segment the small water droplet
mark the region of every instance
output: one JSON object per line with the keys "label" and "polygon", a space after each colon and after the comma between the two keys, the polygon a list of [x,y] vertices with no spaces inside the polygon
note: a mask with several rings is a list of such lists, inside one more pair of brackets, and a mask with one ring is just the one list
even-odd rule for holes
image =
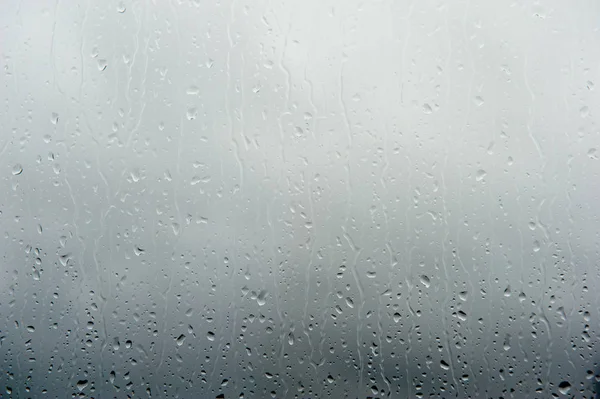
{"label": "small water droplet", "polygon": [[20,175],[23,171],[23,168],[21,164],[15,164],[12,169],[12,174],[16,176],[16,175]]}
{"label": "small water droplet", "polygon": [[421,283],[427,288],[429,288],[431,284],[429,277],[425,275],[421,275],[420,278]]}
{"label": "small water droplet", "polygon": [[192,120],[196,118],[197,116],[197,108],[193,107],[192,107],[188,109],[186,113],[186,117],[188,120]]}
{"label": "small water droplet", "polygon": [[503,348],[505,352],[506,351],[510,350],[511,347],[510,342],[510,338],[511,338],[510,334],[506,334],[505,339],[503,344]]}
{"label": "small water droplet", "polygon": [[596,148],[590,148],[587,153],[588,157],[591,159],[598,159],[597,155],[597,151]]}
{"label": "small water droplet", "polygon": [[104,71],[107,67],[107,61],[104,59],[99,59],[97,62],[97,66],[99,71]]}
{"label": "small water droplet", "polygon": [[197,95],[199,92],[199,88],[197,86],[193,85],[191,86],[189,86],[186,91],[186,94],[191,95]]}
{"label": "small water droplet", "polygon": [[427,114],[431,114],[433,111],[430,105],[426,103],[422,106],[422,109],[423,113]]}
{"label": "small water droplet", "polygon": [[88,380],[79,380],[76,385],[77,385],[77,389],[81,392],[82,391],[86,388],[88,384]]}
{"label": "small water droplet", "polygon": [[482,97],[480,96],[476,96],[474,100],[476,105],[477,107],[478,105],[478,107],[483,105],[484,103],[484,101]]}
{"label": "small water droplet", "polygon": [[354,303],[353,301],[350,297],[346,297],[346,303],[348,307],[353,308],[354,308]]}
{"label": "small water droplet", "polygon": [[126,10],[126,8],[123,2],[120,2],[118,6],[117,7],[117,12],[122,13],[124,13]]}
{"label": "small water droplet", "polygon": [[51,123],[55,125],[57,124],[59,117],[60,116],[56,113],[54,111],[51,115]]}
{"label": "small water droplet", "polygon": [[586,106],[585,106],[580,109],[580,116],[583,118],[585,118],[589,116],[589,108]]}
{"label": "small water droplet", "polygon": [[536,239],[533,243],[533,250],[534,252],[538,252],[540,249],[540,242],[537,240]]}
{"label": "small water droplet", "polygon": [[140,179],[140,173],[139,169],[134,169],[130,171],[130,176],[133,181],[134,182],[138,182]]}
{"label": "small water droplet", "polygon": [[266,303],[267,291],[265,290],[261,290],[256,299],[259,306],[264,306]]}
{"label": "small water droplet", "polygon": [[564,395],[566,395],[570,392],[571,386],[571,384],[567,381],[562,381],[558,386],[559,392]]}
{"label": "small water droplet", "polygon": [[445,370],[449,370],[450,366],[449,365],[446,361],[442,360],[440,362],[440,367]]}
{"label": "small water droplet", "polygon": [[587,86],[588,90],[592,91],[594,88],[594,83],[591,81],[587,81],[586,84],[586,88]]}
{"label": "small water droplet", "polygon": [[400,321],[401,317],[401,316],[398,312],[394,313],[393,318],[394,322],[397,323]]}
{"label": "small water droplet", "polygon": [[483,180],[486,177],[487,173],[485,170],[481,169],[479,169],[476,174],[476,181],[479,182]]}
{"label": "small water droplet", "polygon": [[210,331],[207,334],[207,338],[209,341],[213,341],[215,340],[215,336],[214,332]]}
{"label": "small water droplet", "polygon": [[181,334],[176,340],[177,347],[178,346],[182,346],[186,338],[187,337],[183,334]]}

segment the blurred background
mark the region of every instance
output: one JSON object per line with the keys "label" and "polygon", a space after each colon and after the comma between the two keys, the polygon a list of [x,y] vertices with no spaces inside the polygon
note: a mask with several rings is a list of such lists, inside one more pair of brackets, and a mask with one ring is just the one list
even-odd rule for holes
{"label": "blurred background", "polygon": [[598,126],[600,57],[600,4],[596,1],[339,1],[331,0],[123,1],[7,0],[0,5],[0,365],[0,398],[70,397],[239,398],[594,398],[599,369],[600,131]]}

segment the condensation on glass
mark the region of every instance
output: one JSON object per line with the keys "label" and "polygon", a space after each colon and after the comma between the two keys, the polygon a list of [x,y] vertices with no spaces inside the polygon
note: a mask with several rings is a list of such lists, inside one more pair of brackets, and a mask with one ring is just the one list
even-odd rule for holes
{"label": "condensation on glass", "polygon": [[599,2],[592,0],[575,1],[281,1],[27,1],[7,0],[0,7],[0,335],[0,397],[300,398],[594,398],[599,370],[600,135],[598,86],[600,69]]}

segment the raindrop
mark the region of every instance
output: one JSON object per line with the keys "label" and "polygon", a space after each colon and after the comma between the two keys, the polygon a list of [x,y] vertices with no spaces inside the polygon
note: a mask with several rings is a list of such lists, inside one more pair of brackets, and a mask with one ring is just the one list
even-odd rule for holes
{"label": "raindrop", "polygon": [[588,117],[589,113],[589,108],[586,106],[585,106],[580,109],[580,115],[583,119],[584,118]]}
{"label": "raindrop", "polygon": [[348,307],[353,308],[354,308],[354,304],[353,300],[349,297],[346,297],[346,303]]}
{"label": "raindrop", "polygon": [[77,383],[77,388],[80,392],[84,390],[87,386],[88,384],[88,380],[79,380]]}
{"label": "raindrop", "polygon": [[449,365],[446,361],[442,360],[440,362],[440,367],[445,370],[449,370],[450,366]]}
{"label": "raindrop", "polygon": [[197,95],[199,92],[199,88],[197,86],[193,85],[191,86],[189,86],[186,91],[186,94],[191,95]]}
{"label": "raindrop", "polygon": [[117,12],[122,13],[124,13],[126,10],[126,8],[124,4],[122,3],[124,2],[120,2],[118,6],[117,7]]}
{"label": "raindrop", "polygon": [[425,275],[421,275],[420,278],[421,283],[427,288],[429,288],[431,284],[429,277]]}
{"label": "raindrop", "polygon": [[479,182],[483,180],[486,177],[487,173],[485,170],[481,169],[477,171],[476,176],[476,181]]}
{"label": "raindrop", "polygon": [[558,386],[559,392],[564,395],[566,395],[570,392],[571,386],[571,384],[567,381],[562,381]]}
{"label": "raindrop", "polygon": [[214,332],[210,331],[207,334],[207,338],[209,341],[213,341],[215,340],[215,336]]}
{"label": "raindrop", "polygon": [[12,169],[12,174],[16,176],[16,175],[20,175],[23,171],[23,168],[21,164],[15,164]]}
{"label": "raindrop", "polygon": [[193,107],[192,107],[188,109],[186,113],[186,117],[188,120],[192,120],[196,118],[197,116],[197,108]]}
{"label": "raindrop", "polygon": [[107,61],[104,59],[99,59],[97,62],[97,66],[99,71],[104,71],[107,67]]}
{"label": "raindrop", "polygon": [[422,109],[423,113],[427,114],[431,114],[433,111],[430,105],[426,103],[426,104],[423,105]]}
{"label": "raindrop", "polygon": [[177,347],[178,346],[182,346],[186,338],[187,337],[183,334],[181,334],[176,340]]}
{"label": "raindrop", "polygon": [[264,306],[266,303],[267,291],[265,290],[261,290],[256,299],[259,306]]}

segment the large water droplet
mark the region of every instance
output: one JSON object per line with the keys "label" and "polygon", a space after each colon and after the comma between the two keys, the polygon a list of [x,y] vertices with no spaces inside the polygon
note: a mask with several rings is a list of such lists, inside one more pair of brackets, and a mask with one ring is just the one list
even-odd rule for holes
{"label": "large water droplet", "polygon": [[566,395],[570,392],[571,386],[571,384],[567,381],[562,381],[558,386],[559,392],[564,395]]}

